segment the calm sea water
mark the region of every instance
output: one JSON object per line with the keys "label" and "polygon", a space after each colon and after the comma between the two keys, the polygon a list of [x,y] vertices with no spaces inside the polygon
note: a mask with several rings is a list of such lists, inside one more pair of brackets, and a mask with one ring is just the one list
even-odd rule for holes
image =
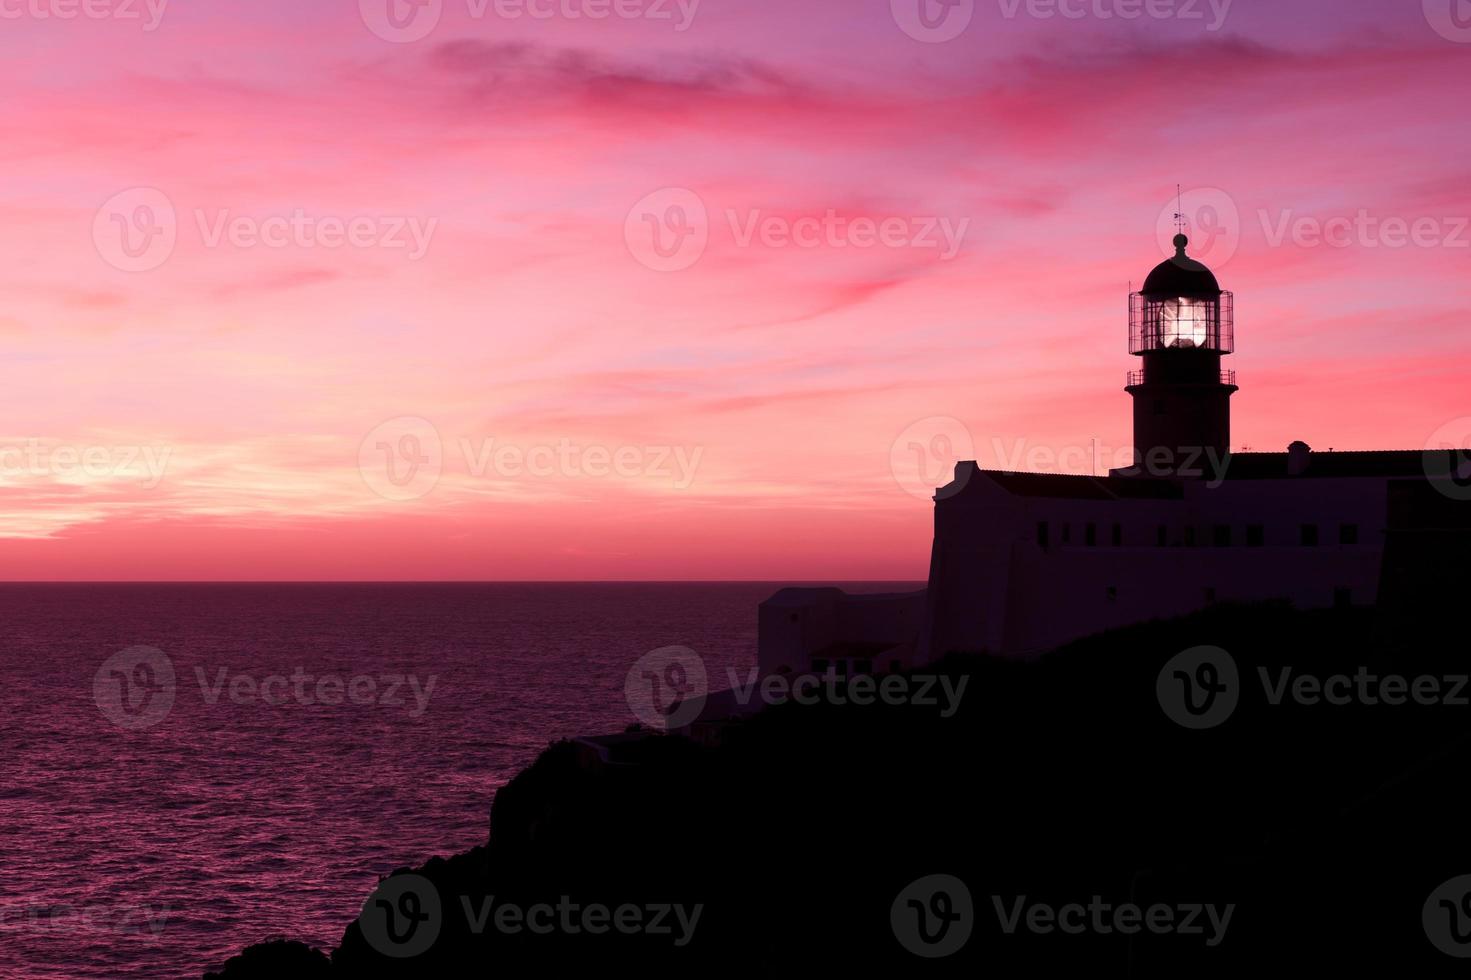
{"label": "calm sea water", "polygon": [[[623,698],[624,675],[640,655],[664,645],[685,644],[704,656],[716,687],[727,669],[754,665],[757,603],[778,587],[772,584],[496,585],[1,585],[0,714],[0,977],[197,977],[252,941],[283,935],[330,948],[383,873],[485,842],[494,791],[560,736],[621,731],[633,718]],[[851,590],[882,591],[911,585],[866,583]],[[175,673],[171,688],[158,673],[160,656]],[[108,658],[134,647],[154,648],[110,663]]]}

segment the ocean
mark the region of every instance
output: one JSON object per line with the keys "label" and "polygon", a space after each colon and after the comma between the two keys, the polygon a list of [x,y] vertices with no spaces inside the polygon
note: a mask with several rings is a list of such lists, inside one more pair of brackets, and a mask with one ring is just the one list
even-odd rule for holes
{"label": "ocean", "polygon": [[[5,640],[0,663],[0,977],[198,977],[253,942],[280,936],[332,948],[383,873],[485,843],[493,794],[550,743],[566,736],[619,732],[635,719],[624,699],[624,675],[642,654],[669,645],[689,646],[705,660],[713,688],[723,687],[727,670],[748,671],[755,663],[757,604],[780,584],[698,584],[0,585],[0,614]],[[912,582],[843,585],[856,592],[913,589]]]}

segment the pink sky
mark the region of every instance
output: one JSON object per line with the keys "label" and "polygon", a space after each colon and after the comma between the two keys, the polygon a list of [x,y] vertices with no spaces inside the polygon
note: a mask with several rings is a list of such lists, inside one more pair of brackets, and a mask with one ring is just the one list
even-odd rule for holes
{"label": "pink sky", "polygon": [[[925,576],[932,519],[908,445],[1081,473],[1129,446],[1125,295],[1161,258],[1179,182],[1202,257],[1237,296],[1236,448],[1418,448],[1466,423],[1471,193],[1471,6],[1413,2],[1152,0],[1168,17],[1111,18],[1131,0],[1070,0],[1068,18],[1038,0],[975,0],[965,31],[943,43],[905,33],[906,1],[622,0],[637,18],[507,17],[470,0],[441,0],[432,31],[414,41],[381,38],[383,0],[166,5],[134,0],[115,17],[60,19],[70,0],[0,2],[0,296],[8,365],[0,426],[0,534],[6,579],[893,579]],[[699,234],[662,262],[643,216],[676,219],[676,203]],[[864,247],[862,222],[886,223],[886,240]],[[600,0],[555,0],[575,13]]]}

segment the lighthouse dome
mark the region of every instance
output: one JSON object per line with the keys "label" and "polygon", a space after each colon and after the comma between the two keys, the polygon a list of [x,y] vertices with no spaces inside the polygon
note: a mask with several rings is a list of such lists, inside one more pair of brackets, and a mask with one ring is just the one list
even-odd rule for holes
{"label": "lighthouse dome", "polygon": [[1223,291],[1213,273],[1203,264],[1187,256],[1185,249],[1190,241],[1182,233],[1174,238],[1175,255],[1161,263],[1151,271],[1140,291],[1147,296],[1217,296]]}

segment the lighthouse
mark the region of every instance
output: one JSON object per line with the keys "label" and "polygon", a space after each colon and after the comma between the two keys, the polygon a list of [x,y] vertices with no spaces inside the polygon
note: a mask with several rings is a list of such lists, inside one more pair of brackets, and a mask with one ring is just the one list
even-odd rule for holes
{"label": "lighthouse", "polygon": [[1237,390],[1234,371],[1222,370],[1222,357],[1234,351],[1233,295],[1221,289],[1210,269],[1187,255],[1188,238],[1183,233],[1174,237],[1175,255],[1153,268],[1140,291],[1129,295],[1129,351],[1142,359],[1141,370],[1130,372],[1126,390],[1132,397],[1135,459],[1149,475],[1186,475],[1205,454],[1223,459],[1230,447],[1230,398]]}
{"label": "lighthouse", "polygon": [[1286,602],[1300,609],[1385,603],[1401,625],[1446,605],[1426,605],[1426,596],[1450,596],[1434,558],[1449,543],[1471,538],[1470,464],[1465,448],[1319,452],[1296,440],[1282,452],[1229,452],[1235,376],[1221,362],[1234,348],[1233,298],[1204,264],[1189,257],[1183,228],[1172,257],[1155,267],[1129,302],[1129,350],[1142,361],[1128,379],[1139,465],[1113,470],[1106,476],[982,468],[977,460],[957,460],[953,480],[935,492],[930,571],[925,591],[853,595],[834,589],[785,589],[760,607],[757,665],[765,675],[888,673],[937,661],[954,652],[1029,658],[1092,634],[1195,612],[1218,603]]}

